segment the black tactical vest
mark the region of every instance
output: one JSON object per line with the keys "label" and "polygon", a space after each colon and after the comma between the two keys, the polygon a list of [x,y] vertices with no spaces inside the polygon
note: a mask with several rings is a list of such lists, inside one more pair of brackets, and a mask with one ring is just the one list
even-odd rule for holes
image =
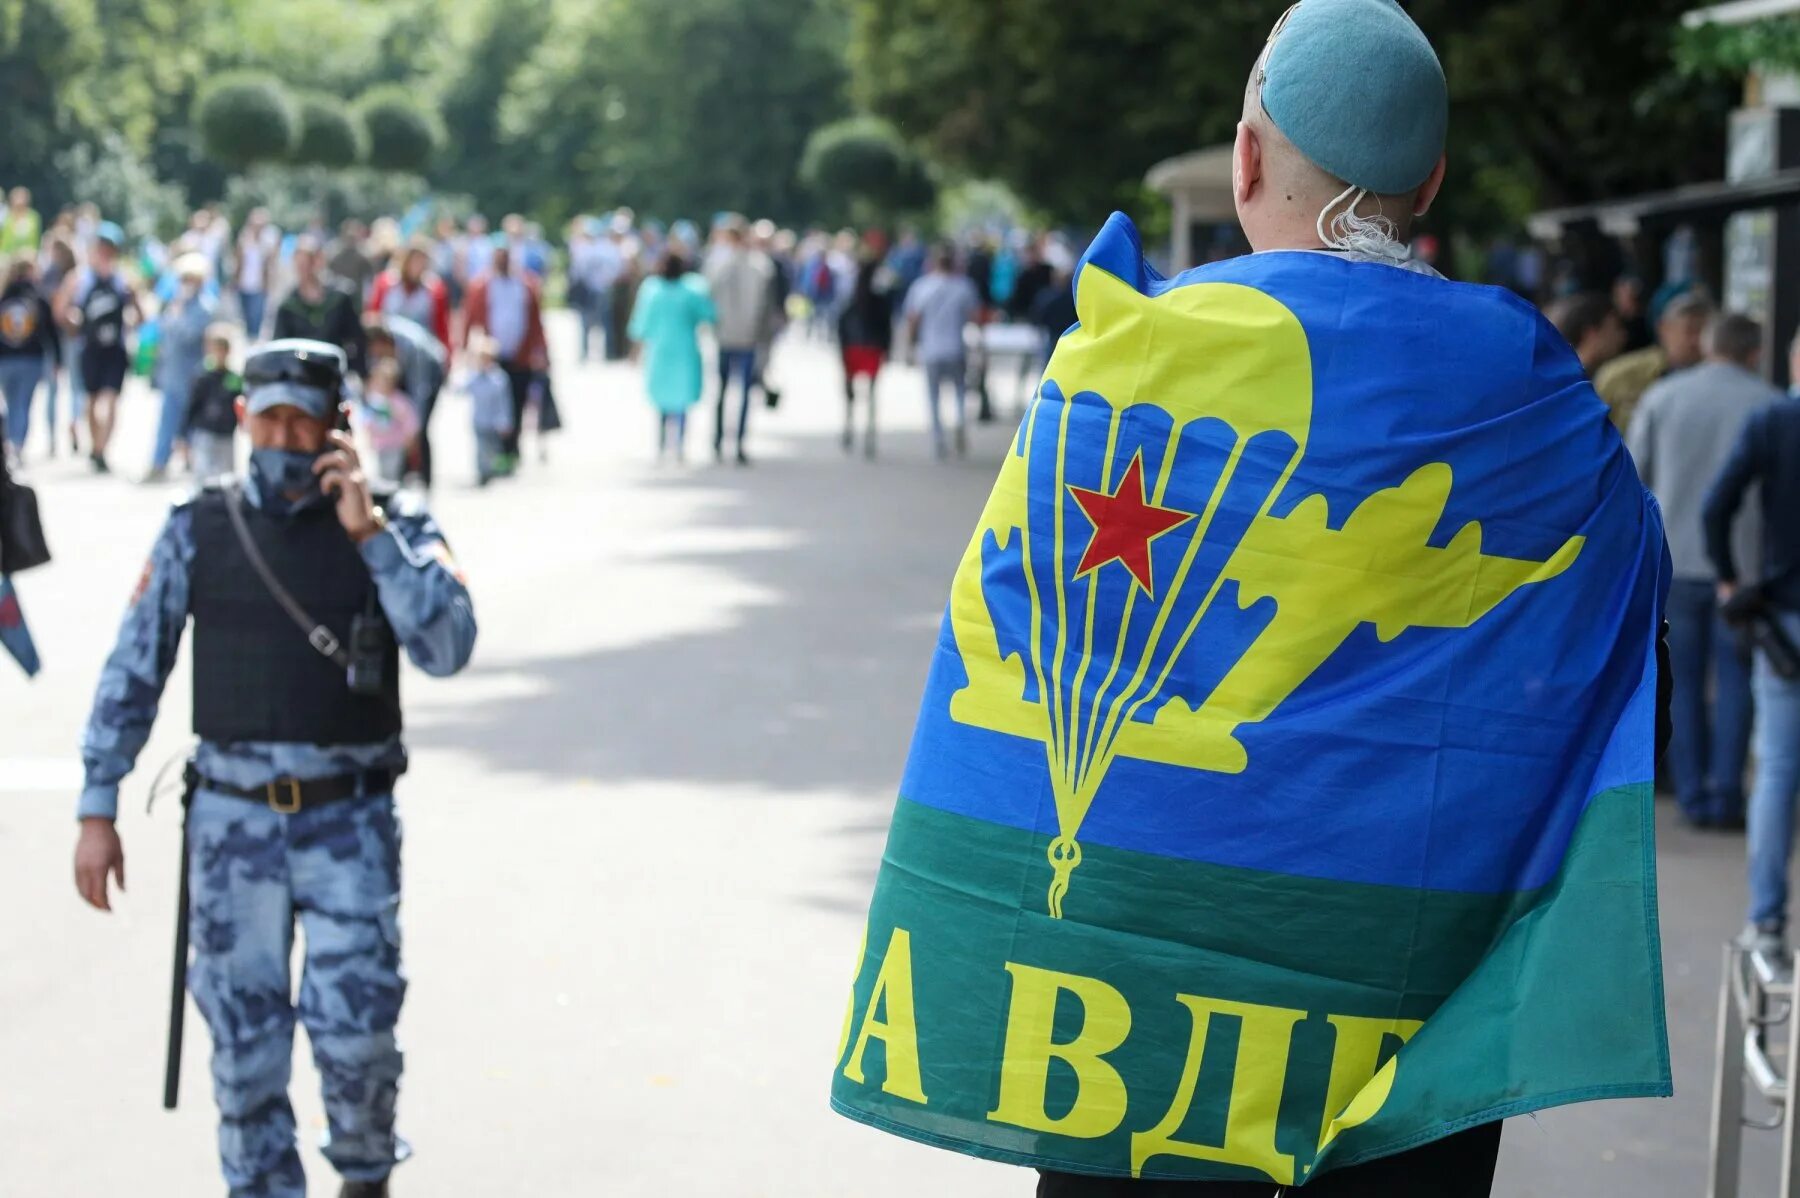
{"label": "black tactical vest", "polygon": [[321,504],[287,517],[268,516],[247,500],[221,489],[208,489],[192,508],[195,551],[190,578],[190,610],[194,618],[193,724],[196,735],[216,743],[255,741],[340,745],[379,743],[401,731],[397,642],[388,629],[381,695],[358,695],[349,690],[344,669],[314,650],[304,633],[266,590],[235,535],[226,502],[240,502],[253,540],[270,569],[306,611],[349,647],[352,620],[370,610],[385,626],[368,569],[329,506]]}

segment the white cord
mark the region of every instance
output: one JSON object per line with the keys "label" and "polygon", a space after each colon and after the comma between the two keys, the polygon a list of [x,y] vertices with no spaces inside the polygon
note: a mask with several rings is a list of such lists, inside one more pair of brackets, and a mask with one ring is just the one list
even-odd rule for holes
{"label": "white cord", "polygon": [[[1351,185],[1321,209],[1315,226],[1320,242],[1330,248],[1361,253],[1399,261],[1409,257],[1409,249],[1398,241],[1398,229],[1394,221],[1378,211],[1374,215],[1364,216],[1357,213],[1357,208],[1370,194],[1366,189]],[[1347,199],[1349,203],[1340,211],[1336,211]]]}

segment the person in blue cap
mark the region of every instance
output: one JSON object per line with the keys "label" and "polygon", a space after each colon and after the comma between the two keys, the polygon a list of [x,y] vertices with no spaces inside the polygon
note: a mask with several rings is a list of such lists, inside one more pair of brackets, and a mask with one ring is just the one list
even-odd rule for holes
{"label": "person in blue cap", "polygon": [[[1426,36],[1394,0],[1303,0],[1280,16],[1254,66],[1234,147],[1233,186],[1237,213],[1253,253],[1314,253],[1436,276],[1436,270],[1412,258],[1407,247],[1414,221],[1428,211],[1444,182],[1448,100],[1444,72]],[[1502,1129],[1498,1121],[1483,1123],[1394,1155],[1328,1172],[1297,1192],[1326,1198],[1481,1198],[1491,1193]],[[1267,1181],[1173,1181],[1090,1176],[1048,1170],[1040,1173],[1038,1198],[1268,1198],[1274,1190]],[[1495,311],[1497,338],[1507,314]],[[1478,338],[1484,331],[1473,327],[1462,334]]]}
{"label": "person in blue cap", "polygon": [[1252,74],[1234,148],[1233,185],[1239,217],[1253,250],[1321,250],[1430,270],[1409,260],[1406,244],[1413,220],[1427,212],[1444,181],[1448,102],[1443,70],[1426,36],[1394,0],[1307,0],[1290,8],[1275,25]]}
{"label": "person in blue cap", "polygon": [[[401,736],[398,650],[434,677],[455,674],[470,658],[477,630],[469,592],[435,522],[413,499],[374,494],[341,423],[344,354],[325,342],[270,342],[248,358],[238,412],[253,444],[247,478],[208,486],[174,509],[154,546],[101,677],[81,746],[87,781],[80,798],[74,881],[83,900],[110,911],[109,877],[124,891],[125,859],[114,821],[119,789],[147,739],[185,627],[193,619],[193,723],[200,742],[190,766],[185,848],[192,950],[187,984],[211,1032],[222,1169],[232,1198],[304,1198],[306,1192],[288,1089],[295,1018],[305,1025],[321,1077],[328,1124],[323,1153],[344,1179],[344,1198],[385,1196],[389,1172],[410,1153],[393,1126],[402,1061],[394,1030],[405,991],[398,928],[400,834],[392,788],[408,763]],[[306,947],[297,1007],[291,1000],[290,958],[297,921]]]}

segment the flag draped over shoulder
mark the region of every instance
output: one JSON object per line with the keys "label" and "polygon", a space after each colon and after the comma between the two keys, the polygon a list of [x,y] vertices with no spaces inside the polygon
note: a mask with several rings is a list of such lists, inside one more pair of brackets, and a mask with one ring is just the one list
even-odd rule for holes
{"label": "flag draped over shoulder", "polygon": [[1527,305],[1501,291],[1312,252],[1255,254],[1163,280],[1148,269],[1129,221],[1114,215],[1077,268],[1078,324],[1060,340],[956,575],[859,958],[834,1078],[834,1107],[882,1129],[979,1156],[1081,1172],[1175,1178],[1267,1179],[1286,1186],[1494,1119],[1571,1101],[1669,1094],[1651,833],[1656,641],[1667,577],[1660,518],[1567,344]]}

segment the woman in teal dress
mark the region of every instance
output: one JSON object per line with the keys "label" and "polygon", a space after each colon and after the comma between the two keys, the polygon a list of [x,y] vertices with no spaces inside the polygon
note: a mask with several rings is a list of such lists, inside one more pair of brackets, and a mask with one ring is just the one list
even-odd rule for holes
{"label": "woman in teal dress", "polygon": [[648,397],[659,413],[658,461],[668,452],[678,461],[682,459],[687,413],[702,398],[703,368],[698,333],[701,326],[717,321],[714,305],[704,278],[690,271],[680,255],[670,250],[663,259],[657,275],[645,280],[639,291],[628,329],[635,359],[641,354]]}

